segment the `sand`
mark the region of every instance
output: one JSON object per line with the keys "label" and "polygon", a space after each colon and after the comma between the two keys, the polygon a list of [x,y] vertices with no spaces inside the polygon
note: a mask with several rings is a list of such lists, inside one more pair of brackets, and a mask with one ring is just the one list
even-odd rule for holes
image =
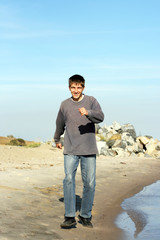
{"label": "sand", "polygon": [[[122,210],[120,205],[124,199],[130,197],[141,190],[145,186],[150,184],[160,179],[159,173],[160,171],[160,159],[146,158],[117,158],[101,156],[97,157],[97,181],[95,199],[93,209],[93,221],[94,228],[90,229],[83,227],[78,221],[77,217],[77,227],[69,230],[59,228],[60,224],[63,220],[64,216],[63,189],[62,182],[64,177],[63,162],[63,155],[62,150],[54,148],[50,145],[44,143],[41,147],[35,148],[31,148],[7,146],[0,145],[0,240],[19,240],[23,239],[46,240],[60,239],[69,240],[77,240],[81,239],[92,240],[124,240],[123,232],[115,226],[114,222],[116,217]],[[76,181],[77,211],[76,215],[78,216],[79,212],[82,190],[82,184],[81,179],[80,170],[78,167]]]}

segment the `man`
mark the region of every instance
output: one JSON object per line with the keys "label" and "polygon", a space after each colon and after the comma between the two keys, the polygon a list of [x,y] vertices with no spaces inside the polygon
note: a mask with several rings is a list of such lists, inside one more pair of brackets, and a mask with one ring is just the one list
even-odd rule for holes
{"label": "man", "polygon": [[69,89],[71,93],[72,97],[62,102],[59,110],[56,122],[56,130],[54,136],[56,147],[62,149],[62,145],[60,142],[60,137],[65,131],[64,140],[64,163],[65,177],[63,183],[64,196],[65,212],[65,217],[64,221],[61,225],[61,228],[70,228],[76,226],[75,214],[76,210],[75,187],[75,177],[77,168],[80,160],[81,169],[81,173],[83,182],[83,194],[82,198],[80,214],[78,217],[83,226],[88,227],[93,227],[91,220],[92,216],[91,214],[94,197],[96,181],[96,154],[98,153],[96,144],[95,131],[95,123],[101,123],[104,119],[104,115],[99,104],[95,98],[91,96],[84,95],[83,93],[85,86],[85,80],[81,75],[76,74],[69,78]]}

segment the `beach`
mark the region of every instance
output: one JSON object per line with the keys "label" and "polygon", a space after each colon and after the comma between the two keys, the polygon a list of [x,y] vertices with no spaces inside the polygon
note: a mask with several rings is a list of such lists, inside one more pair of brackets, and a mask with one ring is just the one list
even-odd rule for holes
{"label": "beach", "polygon": [[83,227],[78,221],[77,217],[79,213],[82,191],[82,183],[81,179],[80,168],[77,169],[76,182],[77,211],[76,216],[77,224],[76,228],[69,229],[65,230],[60,228],[60,223],[62,223],[64,218],[63,187],[64,170],[63,167],[63,150],[57,149],[46,143],[36,148],[32,148],[4,145],[0,145],[0,217],[1,221],[0,228],[0,240],[22,240],[20,239],[50,240],[56,239],[73,240],[85,239],[90,240],[124,240],[124,234],[122,230],[117,228],[114,222],[118,214],[122,212],[121,204],[123,200],[132,196],[142,190],[144,186],[150,185],[160,179],[159,173],[160,171],[160,159],[148,157],[130,157],[122,158],[101,156],[97,156],[97,175],[95,199],[93,209],[93,217],[92,222],[95,228],[91,229]]}

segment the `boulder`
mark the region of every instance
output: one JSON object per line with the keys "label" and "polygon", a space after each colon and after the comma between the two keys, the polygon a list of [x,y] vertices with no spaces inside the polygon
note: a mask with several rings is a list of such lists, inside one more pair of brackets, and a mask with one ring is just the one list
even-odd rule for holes
{"label": "boulder", "polygon": [[144,157],[144,153],[141,152],[137,154],[137,157]]}
{"label": "boulder", "polygon": [[141,137],[137,137],[136,142],[138,142],[142,144],[143,145],[147,145],[145,144],[149,143],[150,139],[148,137],[144,136],[139,136]]}
{"label": "boulder", "polygon": [[119,134],[113,134],[110,138],[110,140],[120,140],[121,139],[121,135]]}
{"label": "boulder", "polygon": [[146,154],[151,155],[152,155],[152,154],[156,149],[156,144],[157,144],[155,140],[153,139],[154,138],[150,139],[149,143],[148,143],[144,146],[146,146]]}
{"label": "boulder", "polygon": [[106,143],[108,147],[108,148],[112,148],[116,141],[117,140],[110,140],[106,142]]}
{"label": "boulder", "polygon": [[101,128],[100,129],[99,128],[97,132],[99,133],[97,134],[103,134],[103,129]]}
{"label": "boulder", "polygon": [[113,133],[109,132],[106,134],[106,139],[107,141],[110,140],[113,135]]}
{"label": "boulder", "polygon": [[100,155],[109,156],[115,157],[116,156],[116,152],[115,151],[111,149],[106,149],[108,148],[104,147],[102,149],[101,147]]}
{"label": "boulder", "polygon": [[156,150],[152,152],[152,157],[159,158],[160,158],[160,151],[158,151]]}
{"label": "boulder", "polygon": [[99,154],[102,154],[106,156],[119,156],[124,157],[128,156],[149,157],[149,156],[156,157],[160,158],[160,143],[158,140],[154,140],[151,136],[140,136],[136,138],[136,132],[132,124],[127,123],[129,124],[120,125],[118,122],[114,121],[112,125],[108,126],[99,127],[97,124],[96,129],[96,137],[98,150]]}
{"label": "boulder", "polygon": [[134,153],[138,153],[139,152],[139,148],[138,143],[134,143],[133,145],[130,145],[126,147],[126,152],[127,150],[130,154],[134,152]]}
{"label": "boulder", "polygon": [[130,154],[130,157],[137,157],[137,154],[133,152]]}
{"label": "boulder", "polygon": [[129,152],[124,151],[122,148],[114,148],[114,150],[116,153],[117,154],[116,157],[129,157],[130,156]]}
{"label": "boulder", "polygon": [[97,146],[99,154],[100,154],[102,148],[105,147],[107,148],[106,142],[104,141],[98,141],[97,144]]}
{"label": "boulder", "polygon": [[123,132],[125,133],[122,133],[121,138],[122,140],[127,142],[127,145],[133,145],[135,141],[134,140],[132,136],[127,132]]}
{"label": "boulder", "polygon": [[114,121],[112,125],[114,130],[117,131],[119,131],[121,128],[121,126],[118,122]]}
{"label": "boulder", "polygon": [[160,151],[160,142],[158,142],[155,147],[156,151]]}
{"label": "boulder", "polygon": [[113,146],[114,147],[121,147],[122,141],[120,140],[116,140]]}
{"label": "boulder", "polygon": [[124,149],[126,148],[127,144],[128,143],[124,140],[122,140],[121,143],[120,147]]}
{"label": "boulder", "polygon": [[95,124],[95,133],[97,134],[99,130],[100,129],[102,128],[98,125],[100,124]]}
{"label": "boulder", "polygon": [[135,141],[136,139],[136,132],[133,126],[134,125],[132,125],[128,123],[129,124],[122,125],[122,127],[121,128],[123,133],[126,132],[130,134]]}
{"label": "boulder", "polygon": [[113,134],[117,134],[117,130],[116,132],[111,124],[110,126],[109,126],[106,128],[108,132],[112,133]]}
{"label": "boulder", "polygon": [[108,128],[105,124],[102,128],[103,132],[108,133]]}
{"label": "boulder", "polygon": [[101,141],[101,140],[100,136],[96,135],[96,141]]}
{"label": "boulder", "polygon": [[136,142],[138,145],[139,151],[143,151],[143,145],[140,141],[136,140]]}

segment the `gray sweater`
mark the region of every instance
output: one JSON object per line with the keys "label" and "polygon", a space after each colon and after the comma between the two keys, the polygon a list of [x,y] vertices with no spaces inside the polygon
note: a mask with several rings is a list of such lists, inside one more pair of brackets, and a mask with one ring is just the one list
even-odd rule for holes
{"label": "gray sweater", "polygon": [[[99,104],[95,98],[91,96],[84,95],[83,99],[77,102],[72,100],[72,98],[67,99],[61,103],[61,104],[56,121],[56,130],[54,135],[54,139],[57,144],[60,140],[60,136],[65,132],[64,137],[64,154],[73,155],[90,155],[98,153],[96,142],[95,133],[95,123],[101,123],[104,119],[104,115]],[[78,108],[85,107],[88,112],[88,116],[81,116]]]}

